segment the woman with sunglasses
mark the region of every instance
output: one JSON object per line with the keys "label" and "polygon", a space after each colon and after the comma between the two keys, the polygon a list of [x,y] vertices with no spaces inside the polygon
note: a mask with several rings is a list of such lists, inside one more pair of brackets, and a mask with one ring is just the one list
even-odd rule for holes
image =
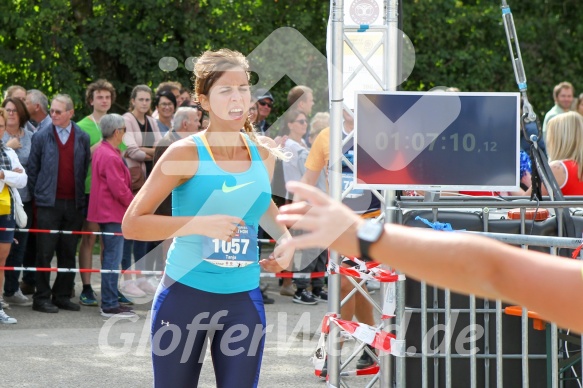
{"label": "woman with sunglasses", "polygon": [[[257,136],[248,116],[251,97],[249,83],[249,64],[241,53],[224,49],[202,53],[195,65],[195,93],[203,108],[209,112],[210,122],[207,130],[173,143],[155,165],[151,175],[126,212],[123,223],[123,231],[128,238],[152,241],[173,238],[163,277],[152,306],[152,345],[155,387],[197,387],[208,336],[218,387],[257,387],[264,343],[265,313],[259,282],[260,268],[272,272],[280,271],[291,263],[294,251],[282,251],[276,246],[271,259],[260,261],[257,252],[257,229],[259,224],[276,239],[289,238],[289,231],[274,221],[279,211],[271,199],[270,181],[276,157],[286,158],[271,139]],[[154,215],[159,204],[172,192],[173,216]]]}
{"label": "woman with sunglasses", "polygon": [[[98,224],[103,233],[121,233],[121,224],[123,216],[133,198],[130,173],[124,162],[119,147],[122,142],[126,130],[124,118],[117,114],[107,114],[100,119],[100,128],[103,139],[92,155],[92,177],[87,220]],[[135,315],[131,309],[119,303],[117,286],[119,275],[115,273],[103,273],[101,277],[101,315],[105,317],[117,316],[128,317]],[[102,238],[103,248],[102,270],[118,270],[121,264],[123,253],[124,240],[123,236],[103,234]]]}
{"label": "woman with sunglasses", "polygon": [[[14,150],[8,147],[0,140],[0,190],[5,201],[3,202],[4,214],[0,215],[0,228],[15,228],[14,207],[14,202],[20,201],[20,196],[17,190],[10,190],[10,188],[20,189],[26,186],[28,178]],[[12,245],[14,237],[14,230],[0,231],[0,266],[4,266]],[[0,108],[0,139],[4,136],[7,120],[7,113],[5,109]],[[17,320],[7,315],[0,304],[0,324],[16,324]],[[0,271],[0,290],[2,290],[4,285],[4,271]]]}
{"label": "woman with sunglasses", "polygon": [[[307,131],[308,124],[308,120],[305,114],[297,110],[290,110],[285,117],[283,127],[280,134],[287,137],[284,144],[284,148],[291,152],[291,159],[283,164],[284,179],[286,183],[290,181],[300,181],[305,170],[305,168],[298,162],[302,159],[298,156],[303,152],[308,152],[308,148],[303,138]],[[286,194],[286,200],[291,201],[292,197]]]}

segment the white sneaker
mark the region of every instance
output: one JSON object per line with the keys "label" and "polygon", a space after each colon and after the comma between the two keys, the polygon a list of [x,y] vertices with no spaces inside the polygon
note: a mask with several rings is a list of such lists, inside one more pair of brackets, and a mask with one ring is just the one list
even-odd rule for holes
{"label": "white sneaker", "polygon": [[0,309],[9,309],[10,307],[10,305],[4,301],[4,300],[2,296],[0,296]]}
{"label": "white sneaker", "polygon": [[123,282],[120,291],[127,297],[138,298],[146,296],[146,293],[139,288],[133,280],[128,280]]}
{"label": "white sneaker", "polygon": [[5,310],[0,310],[0,324],[16,324],[17,322],[17,320],[16,319],[9,316],[3,311]]}
{"label": "white sneaker", "polygon": [[18,289],[16,293],[12,296],[4,296],[4,299],[11,304],[16,306],[20,306],[24,307],[31,306],[33,302],[27,297],[24,295],[20,289]]}
{"label": "white sneaker", "polygon": [[149,295],[153,295],[157,292],[157,288],[153,286],[149,281],[148,283],[148,279],[144,277],[143,277],[136,280],[137,287],[138,287],[147,294]]}
{"label": "white sneaker", "polygon": [[157,289],[159,284],[160,284],[161,279],[160,279],[155,276],[152,276],[147,278],[148,283],[149,283],[154,287]]}

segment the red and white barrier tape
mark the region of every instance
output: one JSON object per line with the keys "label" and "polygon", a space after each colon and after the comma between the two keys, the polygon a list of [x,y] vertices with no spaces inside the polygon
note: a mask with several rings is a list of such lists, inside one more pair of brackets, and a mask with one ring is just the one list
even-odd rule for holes
{"label": "red and white barrier tape", "polygon": [[[377,349],[390,354],[394,356],[401,357],[405,355],[405,340],[397,340],[395,335],[391,333],[383,331],[379,328],[375,328],[368,325],[356,322],[339,319],[335,313],[328,313],[324,317],[321,324],[321,334],[316,348],[313,355],[312,360],[316,376],[321,377],[321,373],[326,359],[326,343],[325,339],[330,330],[330,323],[334,323],[348,335]],[[370,367],[361,370],[345,372],[341,372],[341,376],[356,376],[374,374],[378,373],[378,364],[375,364]]]}
{"label": "red and white barrier tape", "polygon": [[[127,274],[150,275],[162,275],[164,271],[127,270],[118,270],[96,269],[63,268],[58,268],[54,267],[48,268],[26,267],[22,267],[0,266],[0,270],[15,271],[49,272],[80,273],[110,273]],[[314,273],[261,273],[260,276],[267,278],[314,278],[327,276],[326,272],[316,272]]]}
{"label": "red and white barrier tape", "polygon": [[330,261],[328,269],[330,274],[340,274],[357,278],[389,283],[392,282],[402,281],[406,279],[405,275],[396,273],[393,271],[384,269],[379,267],[380,263],[374,262],[366,262],[362,261],[357,258],[349,258],[358,265],[351,267],[343,267]]}
{"label": "red and white barrier tape", "polygon": [[261,273],[261,277],[282,278],[308,279],[315,278],[319,278],[326,277],[329,275],[325,272],[302,273],[282,272],[284,273]]}
{"label": "red and white barrier tape", "polygon": [[366,368],[348,371],[343,371],[339,374],[343,377],[363,376],[364,375],[375,375],[379,372],[380,368],[378,364],[375,364],[371,366]]}
{"label": "red and white barrier tape", "polygon": [[[324,316],[324,320],[334,323],[351,336],[377,349],[391,354],[395,356],[403,356],[404,352],[404,341],[397,340],[395,335],[370,326],[362,323],[344,320],[338,318],[333,314]],[[322,328],[322,332],[325,333],[329,332],[329,326],[323,323]]]}
{"label": "red and white barrier tape", "polygon": [[[119,236],[123,236],[123,233],[119,232],[103,232],[81,231],[71,231],[57,230],[37,229],[31,228],[27,229],[21,228],[0,228],[0,231],[10,231],[32,233],[55,234],[80,235],[100,235]],[[275,243],[276,241],[272,239],[258,239],[258,242],[263,243]]]}
{"label": "red and white barrier tape", "polygon": [[10,271],[20,271],[43,272],[52,272],[75,273],[109,273],[128,274],[151,275],[162,275],[164,271],[156,271],[134,270],[116,270],[98,269],[94,269],[64,268],[60,268],[52,267],[48,268],[26,267],[11,267],[5,266],[0,268],[0,270]]}
{"label": "red and white barrier tape", "polygon": [[114,232],[102,232],[80,231],[69,231],[57,230],[35,229],[31,228],[27,229],[13,228],[0,228],[0,231],[9,231],[22,232],[33,233],[56,234],[79,235],[113,235],[120,236],[124,235],[120,232],[112,233]]}

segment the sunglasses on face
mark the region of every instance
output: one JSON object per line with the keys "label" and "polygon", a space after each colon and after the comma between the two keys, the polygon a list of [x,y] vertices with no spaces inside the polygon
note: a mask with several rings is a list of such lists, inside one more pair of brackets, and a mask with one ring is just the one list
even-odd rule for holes
{"label": "sunglasses on face", "polygon": [[64,112],[60,110],[52,110],[51,108],[50,113],[50,115],[58,115],[56,116],[63,114]]}
{"label": "sunglasses on face", "polygon": [[265,101],[258,101],[259,105],[264,106],[269,106],[267,107],[271,108],[273,107],[273,103],[272,103]]}
{"label": "sunglasses on face", "polygon": [[10,115],[18,113],[17,112],[17,110],[13,109],[5,109],[5,112]]}
{"label": "sunglasses on face", "polygon": [[292,122],[297,123],[298,123],[302,125],[304,125],[308,123],[309,122],[305,119],[301,119],[299,120],[295,120]]}

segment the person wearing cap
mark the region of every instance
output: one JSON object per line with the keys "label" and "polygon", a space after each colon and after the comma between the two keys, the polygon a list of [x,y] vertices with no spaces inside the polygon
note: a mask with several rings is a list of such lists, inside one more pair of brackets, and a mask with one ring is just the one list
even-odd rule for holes
{"label": "person wearing cap", "polygon": [[266,89],[258,89],[255,94],[258,105],[257,121],[255,126],[260,134],[265,136],[272,137],[269,132],[270,125],[266,120],[270,113],[273,107],[274,101],[273,95]]}

